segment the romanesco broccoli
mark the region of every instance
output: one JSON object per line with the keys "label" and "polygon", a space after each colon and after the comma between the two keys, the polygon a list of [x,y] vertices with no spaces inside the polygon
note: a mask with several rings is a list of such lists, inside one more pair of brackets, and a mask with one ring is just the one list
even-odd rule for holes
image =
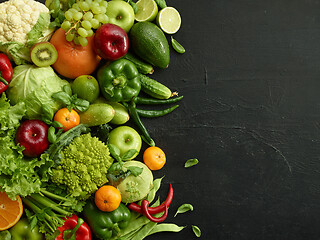
{"label": "romanesco broccoli", "polygon": [[102,185],[107,182],[107,172],[109,168],[113,163],[113,159],[110,155],[108,147],[96,137],[92,137],[90,133],[87,133],[73,139],[71,143],[61,151],[62,161],[61,159],[60,165],[53,169],[51,179],[53,183],[66,186],[66,188],[69,194],[74,197],[78,197],[82,200],[85,200]]}

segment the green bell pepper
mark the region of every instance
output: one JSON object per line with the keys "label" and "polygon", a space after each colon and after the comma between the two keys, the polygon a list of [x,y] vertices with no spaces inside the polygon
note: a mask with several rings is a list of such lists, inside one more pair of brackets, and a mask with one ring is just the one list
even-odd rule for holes
{"label": "green bell pepper", "polygon": [[117,102],[125,102],[129,101],[134,97],[138,96],[141,89],[141,85],[139,77],[139,73],[136,67],[133,63],[128,60],[124,59],[119,59],[112,62],[108,65],[103,66],[98,70],[97,77],[100,87],[101,91],[103,95],[108,101]]}
{"label": "green bell pepper", "polygon": [[90,227],[95,236],[96,236],[100,239],[107,240],[114,238],[119,234],[121,230],[125,229],[128,225],[131,217],[131,213],[129,209],[125,205],[121,203],[117,209],[111,212],[105,212],[98,209],[93,201],[89,201],[85,206],[83,211],[84,217],[87,223]]}
{"label": "green bell pepper", "polygon": [[27,219],[23,218],[21,219],[20,219],[18,223],[17,223],[10,229],[11,237],[12,240],[40,240],[44,239],[44,238],[43,234],[40,233],[37,226],[32,230],[30,229],[30,225]]}

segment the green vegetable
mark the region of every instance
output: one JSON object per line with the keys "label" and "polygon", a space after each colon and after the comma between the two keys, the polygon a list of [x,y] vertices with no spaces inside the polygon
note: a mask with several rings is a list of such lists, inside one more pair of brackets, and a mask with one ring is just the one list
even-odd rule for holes
{"label": "green vegetable", "polygon": [[30,240],[39,240],[44,239],[42,234],[39,231],[39,230],[38,226],[37,226],[31,230],[30,224],[26,218],[21,218],[17,224],[15,224],[11,229],[10,227],[10,232],[13,240],[27,239]]}
{"label": "green vegetable", "polygon": [[80,123],[84,124],[88,124],[88,126],[96,126],[105,124],[109,122],[113,119],[115,115],[115,111],[111,105],[106,103],[94,103],[96,104],[91,104],[87,110],[83,112],[79,113],[80,119]]}
{"label": "green vegetable", "polygon": [[185,228],[186,227],[180,226],[175,225],[177,224],[164,223],[160,223],[162,224],[158,224],[149,232],[149,236],[150,235],[161,232],[179,232]]}
{"label": "green vegetable", "polygon": [[194,158],[196,159],[190,159],[186,161],[184,167],[187,168],[197,165],[199,163],[198,159]]}
{"label": "green vegetable", "polygon": [[142,74],[140,74],[141,90],[147,94],[155,98],[160,99],[168,99],[173,96],[178,94],[176,92],[172,93],[170,89],[164,85],[157,81],[146,76]]}
{"label": "green vegetable", "polygon": [[23,147],[16,145],[15,140],[15,132],[20,124],[20,120],[24,117],[26,111],[25,104],[21,102],[13,106],[12,107],[3,92],[0,98],[0,175],[0,188],[6,192],[11,199],[15,199],[18,194],[23,197],[32,193],[40,191],[41,181],[47,181],[47,170],[50,166],[52,161],[42,156],[39,158],[25,158],[22,153]]}
{"label": "green vegetable", "polygon": [[166,1],[164,0],[155,0],[155,1],[159,7],[159,8],[163,9],[163,8],[167,7]]}
{"label": "green vegetable", "polygon": [[62,104],[51,98],[51,95],[56,92],[62,91],[63,86],[70,84],[67,81],[60,79],[51,67],[37,67],[33,65],[21,65],[13,68],[13,77],[8,89],[7,90],[7,94],[10,101],[14,105],[20,102],[24,101],[27,109],[26,116],[29,119],[41,119],[42,111],[42,106],[46,105],[51,108],[55,113],[61,106]]}
{"label": "green vegetable", "polygon": [[149,22],[139,22],[134,24],[129,33],[130,46],[131,46],[135,54],[145,61],[155,66],[160,68],[164,68],[168,67],[170,60],[170,54],[169,45],[166,37],[163,32],[158,26],[153,23]]}
{"label": "green vegetable", "polygon": [[141,87],[139,77],[139,73],[137,69],[133,63],[128,60],[124,59],[118,59],[110,64],[102,67],[98,70],[97,80],[98,79],[101,91],[104,97],[109,101],[115,102],[126,101],[130,101],[134,97],[135,97],[139,94]]}
{"label": "green vegetable", "polygon": [[[45,189],[41,189],[40,193],[34,193],[22,199],[25,207],[27,207],[26,212],[27,217],[30,223],[30,230],[34,229],[34,227],[39,226],[39,232],[47,234],[45,239],[50,240],[55,239],[60,232],[55,230],[59,227],[64,225],[64,218],[73,214],[73,212],[81,212],[85,203],[74,198],[64,194],[51,192]],[[49,186],[54,188],[56,192],[57,186]]]}
{"label": "green vegetable", "polygon": [[148,98],[137,96],[134,100],[136,104],[154,105],[163,104],[169,104],[174,103],[180,101],[183,97],[184,96],[175,97],[167,99],[160,99]]}
{"label": "green vegetable", "polygon": [[108,181],[107,176],[107,172],[113,161],[109,153],[108,147],[96,137],[92,137],[90,133],[87,133],[73,139],[71,143],[61,151],[61,161],[59,165],[52,169],[52,174],[51,179],[53,183],[64,186],[69,194],[74,197],[85,200],[102,185]]}
{"label": "green vegetable", "polygon": [[176,40],[172,37],[171,36],[171,40],[172,46],[176,52],[180,53],[181,54],[185,52],[185,50],[183,46]]}
{"label": "green vegetable", "polygon": [[200,228],[194,225],[192,225],[192,229],[193,231],[196,236],[196,237],[200,237],[201,236],[201,232]]}
{"label": "green vegetable", "polygon": [[129,52],[123,57],[126,59],[134,63],[138,71],[143,74],[151,74],[155,71],[154,70],[152,65],[141,60],[134,55]]}
{"label": "green vegetable", "polygon": [[129,168],[132,167],[136,167],[141,168],[144,170],[138,176],[130,175],[127,177],[117,185],[116,186],[120,192],[122,197],[122,202],[127,203],[129,203],[141,200],[141,199],[145,198],[152,188],[153,182],[153,175],[149,168],[144,164],[138,161],[132,160],[124,163],[121,170],[125,171]]}
{"label": "green vegetable", "polygon": [[193,211],[193,206],[190,204],[184,204],[180,206],[177,210],[176,215],[175,213],[174,217],[178,214],[184,213],[188,211]]}
{"label": "green vegetable", "polygon": [[72,95],[69,90],[71,89],[70,85],[66,85],[63,87],[63,91],[58,91],[60,92],[53,93],[51,97],[55,100],[63,104],[63,106],[66,106],[70,112],[74,107],[77,110],[81,112],[87,111],[89,107],[90,103],[90,102],[84,99],[78,98],[76,94]]}
{"label": "green vegetable", "polygon": [[166,109],[160,110],[148,110],[140,109],[136,109],[139,116],[149,118],[160,117],[166,115],[170,113],[178,107],[179,107],[179,105],[175,105],[171,107]]}
{"label": "green vegetable", "polygon": [[86,221],[90,227],[92,231],[98,238],[106,240],[110,239],[119,235],[121,230],[125,229],[129,224],[131,216],[130,210],[123,204],[121,203],[119,207],[115,210],[111,212],[104,212],[98,209],[93,201],[88,201],[84,208],[83,214]]}

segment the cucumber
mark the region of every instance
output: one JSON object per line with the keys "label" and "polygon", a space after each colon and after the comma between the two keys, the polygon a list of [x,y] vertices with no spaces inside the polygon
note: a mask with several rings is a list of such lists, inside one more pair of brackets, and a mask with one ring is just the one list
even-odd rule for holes
{"label": "cucumber", "polygon": [[149,22],[139,22],[134,24],[129,33],[130,43],[135,54],[145,61],[155,66],[160,68],[164,68],[168,67],[170,60],[170,54],[169,45],[165,35],[159,27],[153,23]]}
{"label": "cucumber", "polygon": [[80,123],[85,124],[89,126],[96,126],[104,124],[110,122],[113,118],[115,114],[115,112],[111,105],[104,103],[97,103],[95,104],[91,104],[88,109],[87,111],[79,113],[80,117]]}
{"label": "cucumber", "polygon": [[136,67],[139,72],[143,74],[151,74],[155,71],[154,70],[152,65],[140,60],[140,59],[135,56],[132,54],[128,52],[124,57],[126,59],[130,61],[135,64]]}
{"label": "cucumber", "polygon": [[174,95],[169,88],[157,81],[146,76],[142,74],[139,74],[139,76],[141,84],[141,90],[145,93],[155,98],[160,99],[167,99]]}

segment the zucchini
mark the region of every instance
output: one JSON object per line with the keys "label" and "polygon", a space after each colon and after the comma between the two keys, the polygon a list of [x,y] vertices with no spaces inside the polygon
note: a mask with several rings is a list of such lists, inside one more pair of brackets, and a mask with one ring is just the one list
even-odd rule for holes
{"label": "zucchini", "polygon": [[132,54],[128,52],[124,57],[126,59],[130,61],[135,64],[136,67],[140,73],[145,74],[151,74],[155,71],[154,70],[152,65],[141,60]]}
{"label": "zucchini", "polygon": [[139,74],[141,85],[141,90],[145,93],[155,98],[160,99],[167,99],[175,95],[176,95],[176,93],[172,93],[170,89],[164,85],[157,81],[146,76],[142,74]]}

